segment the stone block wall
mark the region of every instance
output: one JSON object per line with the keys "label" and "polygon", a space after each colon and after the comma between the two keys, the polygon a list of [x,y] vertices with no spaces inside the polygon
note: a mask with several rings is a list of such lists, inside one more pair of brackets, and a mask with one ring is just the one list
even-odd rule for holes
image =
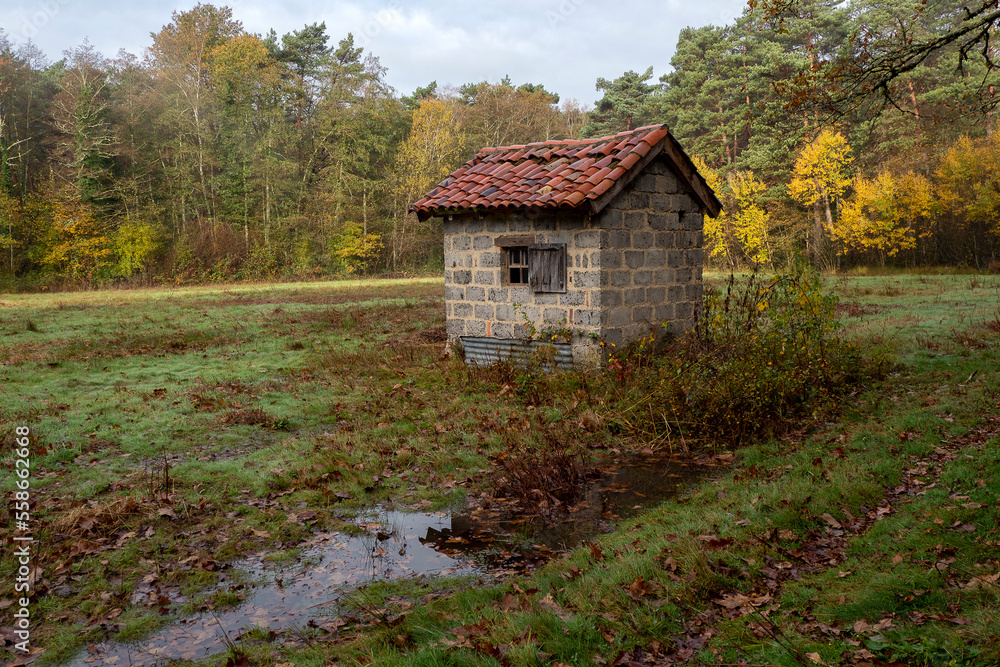
{"label": "stone block wall", "polygon": [[[551,213],[534,216],[518,213],[465,214],[444,219],[445,294],[448,336],[451,343],[464,336],[526,339],[534,330],[536,338],[555,330],[571,330],[575,364],[592,366],[599,358],[598,338],[620,346],[647,334],[651,327],[658,331],[662,322],[667,321],[674,332],[690,328],[696,320],[702,297],[703,221],[699,208],[665,164],[655,161],[595,217],[575,212]],[[532,243],[566,244],[566,291],[562,293],[535,293],[526,285],[506,285],[504,248],[498,245],[506,237],[528,237]]]}
{"label": "stone block wall", "polygon": [[702,269],[704,260],[703,241],[703,216],[697,203],[685,190],[668,166],[654,160],[628,188],[605,207],[591,224],[600,231],[602,252],[597,266],[601,288],[601,336],[608,342],[619,346],[646,335],[652,327],[659,331],[661,323],[668,322],[670,331],[677,333],[693,327],[699,314],[703,294]]}

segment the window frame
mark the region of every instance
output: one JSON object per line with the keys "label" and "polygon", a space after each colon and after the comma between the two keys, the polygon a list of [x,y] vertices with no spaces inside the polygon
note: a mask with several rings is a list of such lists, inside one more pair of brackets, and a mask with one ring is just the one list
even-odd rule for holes
{"label": "window frame", "polygon": [[[505,254],[505,265],[504,270],[505,282],[504,284],[512,286],[530,286],[530,259],[529,246],[509,246],[504,248]],[[519,270],[522,280],[513,280],[513,270]],[[514,257],[515,253],[519,254],[522,262],[514,263]]]}
{"label": "window frame", "polygon": [[[503,251],[503,266],[502,285],[510,287],[527,287],[535,293],[567,293],[567,245],[563,243],[535,243],[535,234],[501,236],[496,238],[495,245]],[[511,277],[511,268],[526,269],[525,282],[512,282]],[[512,252],[523,252],[525,264],[512,264]]]}

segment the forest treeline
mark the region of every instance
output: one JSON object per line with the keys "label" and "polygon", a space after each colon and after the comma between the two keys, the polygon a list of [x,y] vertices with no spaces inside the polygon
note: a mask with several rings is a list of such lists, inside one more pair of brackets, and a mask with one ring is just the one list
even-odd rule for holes
{"label": "forest treeline", "polygon": [[[357,46],[351,33],[334,40],[321,22],[281,36],[249,34],[228,7],[203,4],[173,14],[141,58],[124,52],[107,59],[86,42],[52,63],[31,44],[15,46],[0,29],[0,281],[10,289],[330,276],[419,270],[441,265],[441,225],[408,214],[409,205],[482,147],[599,135],[664,121],[697,162],[725,205],[725,214],[706,223],[707,254],[716,266],[781,265],[804,253],[822,268],[863,264],[994,266],[1000,210],[1000,142],[992,109],[995,76],[988,42],[982,59],[970,59],[962,44],[938,40],[968,19],[953,1],[855,0],[849,3],[791,0],[767,11],[750,8],[730,25],[687,28],[681,32],[669,74],[653,81],[653,68],[595,82],[599,98],[591,109],[530,82],[478,82],[440,89],[434,82],[407,95],[391,89],[377,56]],[[808,94],[836,62],[864,62],[873,52],[938,39],[934,49],[886,83],[888,106],[854,105],[832,112]]]}

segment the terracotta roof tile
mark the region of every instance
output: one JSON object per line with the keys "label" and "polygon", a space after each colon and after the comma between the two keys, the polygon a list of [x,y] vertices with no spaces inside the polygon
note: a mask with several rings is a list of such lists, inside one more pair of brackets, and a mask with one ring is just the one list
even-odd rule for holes
{"label": "terracotta roof tile", "polygon": [[617,168],[625,170],[631,169],[643,156],[637,151],[630,152],[622,159]]}
{"label": "terracotta roof tile", "polygon": [[598,197],[608,191],[614,185],[614,181],[607,179],[603,179],[588,193],[593,197]]}
{"label": "terracotta roof tile", "polygon": [[[411,207],[423,219],[435,215],[497,209],[501,210],[574,208],[587,204],[594,213],[602,203],[596,201],[623,179],[627,182],[636,176],[634,167],[652,152],[654,156],[663,151],[665,138],[674,143],[672,153],[689,162],[663,124],[599,138],[579,140],[552,140],[524,145],[484,149]],[[718,202],[711,190],[705,190],[711,202],[704,202],[709,209],[717,208]]]}

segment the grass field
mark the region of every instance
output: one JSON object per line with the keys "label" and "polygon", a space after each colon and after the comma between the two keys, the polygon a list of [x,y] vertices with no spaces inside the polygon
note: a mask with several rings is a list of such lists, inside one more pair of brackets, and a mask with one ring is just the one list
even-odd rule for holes
{"label": "grass field", "polygon": [[[85,644],[109,637],[139,639],[176,616],[237,602],[210,592],[222,565],[240,555],[263,551],[286,552],[314,532],[342,527],[351,510],[387,502],[403,508],[443,508],[482,488],[498,453],[551,437],[586,449],[646,447],[648,443],[615,435],[606,425],[606,376],[479,372],[443,355],[443,286],[440,280],[405,280],[0,296],[0,446],[5,467],[2,521],[13,527],[15,428],[31,429],[31,522],[37,545],[32,645],[45,649],[35,664],[57,664]],[[1000,279],[974,275],[825,277],[839,299],[840,335],[892,356],[897,364],[887,380],[851,391],[833,418],[823,415],[776,439],[717,454],[732,465],[723,478],[623,523],[617,531],[531,574],[489,587],[446,579],[367,585],[346,602],[352,620],[342,628],[262,636],[230,649],[232,664],[528,665],[573,664],[865,664],[988,665],[997,663],[1000,471],[997,367],[1000,338]],[[133,594],[151,586],[176,604],[136,604]],[[13,601],[0,598],[1,626],[12,626]],[[0,573],[17,572],[10,547],[0,559]]]}

